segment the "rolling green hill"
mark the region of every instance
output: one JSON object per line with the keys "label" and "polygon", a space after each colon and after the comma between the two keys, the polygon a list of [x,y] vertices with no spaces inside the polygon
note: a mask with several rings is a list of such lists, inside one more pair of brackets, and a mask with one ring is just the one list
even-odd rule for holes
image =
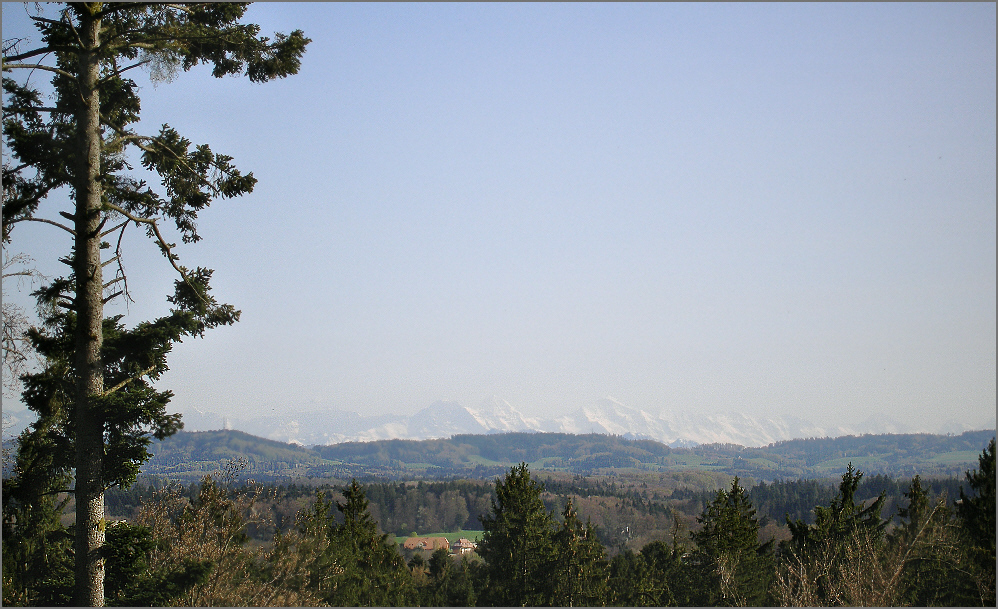
{"label": "rolling green hill", "polygon": [[976,465],[978,456],[995,431],[974,431],[955,436],[923,434],[892,434],[803,439],[781,442],[757,449],[728,444],[703,445],[692,448],[671,448],[655,441],[594,434],[524,433],[455,436],[436,440],[390,440],[307,447],[268,440],[237,431],[209,431],[205,432],[182,432],[150,447],[155,456],[144,466],[142,473],[185,480],[224,470],[232,461],[245,464],[243,475],[261,480],[308,477],[341,479],[373,477],[395,479],[442,478],[492,478],[502,474],[513,464],[526,461],[532,469],[589,475],[622,470],[652,472],[703,471],[761,480],[816,478],[839,475],[849,462],[869,474],[955,476]]}
{"label": "rolling green hill", "polygon": [[313,451],[304,447],[270,440],[233,430],[217,430],[219,431],[181,432],[161,442],[155,442],[149,447],[153,456],[144,466],[142,471],[146,474],[164,476],[181,480],[198,479],[204,475],[224,470],[232,464],[242,463],[244,475],[262,478],[296,477],[314,475],[313,468],[321,464],[321,458]]}

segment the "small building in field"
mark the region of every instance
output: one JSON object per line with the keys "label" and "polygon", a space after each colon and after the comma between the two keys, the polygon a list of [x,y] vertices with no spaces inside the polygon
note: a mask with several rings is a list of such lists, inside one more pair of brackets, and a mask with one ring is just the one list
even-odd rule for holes
{"label": "small building in field", "polygon": [[463,538],[459,539],[451,544],[451,551],[455,554],[466,554],[476,550],[477,548],[477,544],[469,539]]}
{"label": "small building in field", "polygon": [[441,548],[450,549],[450,542],[444,537],[410,537],[403,542],[403,549],[408,550],[424,550],[433,551]]}

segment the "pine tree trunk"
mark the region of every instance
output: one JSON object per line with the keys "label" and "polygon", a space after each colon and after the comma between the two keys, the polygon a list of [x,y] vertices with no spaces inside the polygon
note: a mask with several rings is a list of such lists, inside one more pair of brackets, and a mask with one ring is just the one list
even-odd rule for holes
{"label": "pine tree trunk", "polygon": [[99,64],[97,53],[100,41],[100,20],[93,17],[101,5],[87,4],[79,8],[79,33],[85,46],[79,57],[78,82],[82,100],[76,115],[78,143],[78,163],[75,190],[76,203],[75,226],[76,234],[74,267],[76,282],[76,311],[78,315],[75,340],[77,382],[75,399],[76,425],[76,473],[75,604],[82,606],[104,606],[104,563],[101,552],[105,536],[102,467],[104,448],[102,419],[94,410],[93,398],[103,393],[102,339],[103,297],[99,236],[102,192],[100,183],[101,145],[98,80]]}

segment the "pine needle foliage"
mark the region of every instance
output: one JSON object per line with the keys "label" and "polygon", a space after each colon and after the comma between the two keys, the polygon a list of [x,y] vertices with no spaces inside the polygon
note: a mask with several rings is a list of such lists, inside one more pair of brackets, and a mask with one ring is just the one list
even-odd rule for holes
{"label": "pine needle foliage", "polygon": [[[213,76],[244,75],[255,83],[296,74],[308,40],[301,31],[262,37],[257,25],[240,23],[246,3],[90,3],[61,4],[53,17],[30,15],[40,35],[38,47],[21,50],[19,43],[3,44],[4,139],[7,150],[3,167],[3,240],[10,243],[16,224],[36,220],[72,235],[73,246],[61,260],[73,269],[69,276],[57,278],[43,291],[45,298],[72,313],[64,325],[72,329],[71,356],[76,378],[66,393],[75,418],[64,438],[74,446],[75,496],[77,511],[74,602],[83,606],[104,604],[104,492],[108,481],[132,478],[142,447],[121,461],[104,463],[109,448],[134,447],[136,438],[114,432],[135,427],[135,417],[162,405],[167,396],[135,381],[144,377],[153,380],[162,367],[122,369],[128,378],[116,381],[105,359],[105,304],[120,296],[128,297],[121,238],[130,227],[145,231],[179,275],[188,293],[177,297],[201,303],[189,309],[205,328],[237,320],[235,308],[214,302],[206,293],[211,270],[182,267],[160,224],[172,223],[184,243],[198,242],[197,217],[213,200],[232,198],[251,192],[257,179],[236,169],[232,157],[195,144],[164,123],[156,133],[142,134],[133,129],[140,119],[139,87],[128,72],[138,67],[149,69],[154,81],[165,81],[200,64],[211,65]],[[15,78],[20,74],[49,73],[54,94],[50,103],[27,79]],[[71,190],[70,204],[56,214],[42,207],[62,186]],[[155,188],[131,171],[136,164],[157,177]],[[164,434],[177,427],[177,422],[161,419],[154,423]],[[116,277],[105,282],[103,268],[116,263]],[[118,243],[106,261],[101,253],[112,247],[106,236]],[[171,341],[161,336],[151,341],[160,345]]]}

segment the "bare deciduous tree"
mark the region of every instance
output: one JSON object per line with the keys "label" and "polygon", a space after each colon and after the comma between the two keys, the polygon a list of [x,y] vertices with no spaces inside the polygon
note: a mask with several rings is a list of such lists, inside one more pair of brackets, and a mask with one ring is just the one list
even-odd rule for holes
{"label": "bare deciduous tree", "polygon": [[249,547],[246,526],[252,521],[270,517],[267,513],[257,509],[257,502],[263,490],[251,487],[236,493],[207,476],[202,482],[198,496],[190,502],[175,488],[162,491],[140,509],[137,522],[149,528],[160,543],[149,561],[162,567],[181,569],[185,564],[200,563],[210,566],[207,577],[173,602],[181,606],[319,606],[323,602],[304,585],[315,556],[322,548],[313,546],[305,536],[297,532],[277,536],[270,548]]}
{"label": "bare deciduous tree", "polygon": [[45,278],[32,266],[33,260],[24,253],[10,255],[4,246],[2,266],[3,291],[2,314],[3,321],[2,340],[2,360],[3,394],[6,399],[16,398],[20,384],[20,377],[35,363],[36,357],[26,336],[30,323],[27,315],[23,308],[10,301],[11,292],[9,288],[15,282],[20,288],[27,280],[30,285]]}

